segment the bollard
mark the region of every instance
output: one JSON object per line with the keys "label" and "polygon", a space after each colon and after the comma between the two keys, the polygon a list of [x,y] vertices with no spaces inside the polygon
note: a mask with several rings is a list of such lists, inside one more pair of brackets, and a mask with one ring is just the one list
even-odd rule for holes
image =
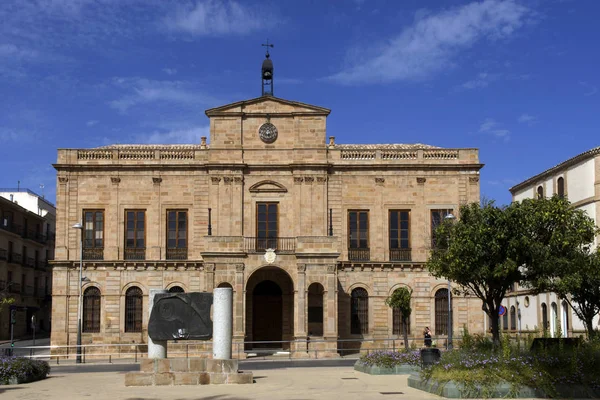
{"label": "bollard", "polygon": [[135,352],[135,363],[137,363],[137,357],[138,353],[137,350],[137,346],[134,346]]}
{"label": "bollard", "polygon": [[113,363],[112,362],[111,358],[111,354],[109,354],[109,364]]}
{"label": "bollard", "polygon": [[86,357],[85,355],[86,351],[86,347],[83,347],[83,361],[84,365],[86,361]]}

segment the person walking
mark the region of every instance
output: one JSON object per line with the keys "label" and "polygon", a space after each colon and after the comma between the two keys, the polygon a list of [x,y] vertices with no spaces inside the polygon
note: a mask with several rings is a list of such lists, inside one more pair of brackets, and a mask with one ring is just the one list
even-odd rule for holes
{"label": "person walking", "polygon": [[431,332],[428,326],[424,330],[423,334],[424,336],[424,343],[426,347],[431,347],[432,343],[432,339]]}

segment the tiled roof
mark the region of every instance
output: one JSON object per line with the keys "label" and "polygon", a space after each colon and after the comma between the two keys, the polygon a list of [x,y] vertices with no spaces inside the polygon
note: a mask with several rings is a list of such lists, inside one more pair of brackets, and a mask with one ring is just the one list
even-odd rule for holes
{"label": "tiled roof", "polygon": [[529,185],[539,180],[543,179],[552,174],[564,168],[566,168],[600,154],[600,146],[591,149],[580,154],[556,165],[510,188],[509,191],[514,195],[516,191],[525,188]]}

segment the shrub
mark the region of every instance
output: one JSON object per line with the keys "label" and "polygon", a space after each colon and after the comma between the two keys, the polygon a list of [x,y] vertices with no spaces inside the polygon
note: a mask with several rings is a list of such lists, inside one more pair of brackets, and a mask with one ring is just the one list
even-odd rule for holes
{"label": "shrub", "polygon": [[359,361],[364,365],[369,366],[375,366],[379,367],[392,368],[398,365],[406,364],[416,366],[420,366],[420,350],[415,351],[411,350],[412,351],[403,351],[399,352],[389,351],[375,351],[368,354],[364,354],[361,356]]}
{"label": "shrub", "polygon": [[9,384],[10,380],[13,378],[21,382],[26,381],[37,380],[46,378],[50,371],[50,367],[47,362],[39,360],[34,360],[21,357],[2,357],[0,360],[0,384]]}

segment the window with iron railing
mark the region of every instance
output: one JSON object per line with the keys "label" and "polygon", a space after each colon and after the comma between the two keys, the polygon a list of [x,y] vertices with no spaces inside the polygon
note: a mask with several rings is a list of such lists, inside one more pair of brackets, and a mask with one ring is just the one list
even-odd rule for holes
{"label": "window with iron railing", "polygon": [[389,215],[389,241],[390,261],[411,261],[410,225],[410,211],[406,210],[390,210]]}
{"label": "window with iron railing", "polygon": [[355,288],[351,293],[351,334],[368,334],[369,330],[368,319],[368,292],[363,288]]}
{"label": "window with iron railing", "polygon": [[448,299],[448,289],[438,289],[435,294],[435,335],[448,335],[448,318],[449,314]]}
{"label": "window with iron railing", "polygon": [[125,213],[126,218],[125,225],[125,241],[124,260],[145,260],[145,229],[146,225],[145,216],[145,210],[126,210]]}
{"label": "window with iron railing", "polygon": [[100,290],[96,287],[89,287],[84,291],[83,298],[83,332],[89,333],[87,332],[95,333],[100,332],[101,295]]}
{"label": "window with iron railing", "polygon": [[188,255],[188,244],[187,231],[188,227],[187,216],[187,210],[167,210],[167,239],[166,260],[186,260]]}
{"label": "window with iron railing", "polygon": [[143,296],[142,290],[138,287],[133,286],[126,290],[125,313],[125,332],[142,332]]}
{"label": "window with iron railing", "polygon": [[348,213],[348,259],[351,261],[370,261],[369,236],[369,210],[350,210]]}
{"label": "window with iron railing", "polygon": [[[402,318],[402,313],[399,308],[394,308],[392,309],[393,317],[393,332],[391,332],[395,335],[403,335],[404,333],[404,322]],[[407,333],[409,336],[411,332],[410,325],[410,319],[407,319],[406,328],[407,326]]]}
{"label": "window with iron railing", "polygon": [[104,240],[103,241],[104,233],[104,210],[84,210],[83,213],[84,227],[83,236],[83,259],[88,260],[103,260]]}

